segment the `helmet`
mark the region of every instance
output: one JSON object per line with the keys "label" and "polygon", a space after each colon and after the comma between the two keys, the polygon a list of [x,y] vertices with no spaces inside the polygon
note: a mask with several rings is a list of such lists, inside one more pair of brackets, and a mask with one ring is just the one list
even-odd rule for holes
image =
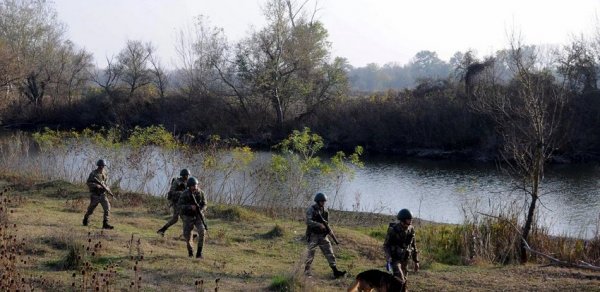
{"label": "helmet", "polygon": [[401,209],[397,215],[397,219],[402,220],[408,219],[412,219],[413,217],[412,213],[407,209]]}
{"label": "helmet", "polygon": [[96,164],[98,166],[106,166],[106,164],[104,160],[102,159],[101,159],[97,161]]}
{"label": "helmet", "polygon": [[190,171],[187,169],[182,169],[180,172],[180,176],[188,176],[190,175]]}
{"label": "helmet", "polygon": [[199,184],[199,181],[194,177],[190,177],[187,181],[187,187],[194,186]]}
{"label": "helmet", "polygon": [[323,201],[327,201],[327,196],[325,194],[321,193],[317,193],[315,196],[314,201],[316,202]]}

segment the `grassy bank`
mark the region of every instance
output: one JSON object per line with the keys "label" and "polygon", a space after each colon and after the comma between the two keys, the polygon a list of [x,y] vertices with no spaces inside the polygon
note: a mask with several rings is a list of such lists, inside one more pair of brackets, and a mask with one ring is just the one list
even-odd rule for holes
{"label": "grassy bank", "polygon": [[[9,277],[14,277],[14,285],[23,288],[33,287],[37,290],[59,291],[80,290],[84,287],[95,290],[184,291],[214,291],[217,286],[219,291],[264,291],[270,289],[281,291],[342,291],[348,287],[356,274],[365,269],[376,268],[383,269],[382,237],[390,217],[379,215],[340,213],[334,214],[334,228],[342,244],[334,247],[338,258],[339,266],[349,271],[350,276],[334,280],[323,256],[319,252],[315,260],[313,278],[307,279],[301,276],[305,245],[303,237],[305,226],[299,212],[272,212],[235,206],[211,205],[207,213],[209,233],[205,247],[205,258],[201,260],[189,259],[182,240],[180,221],[168,231],[164,238],[154,233],[170,217],[163,199],[132,193],[122,193],[119,200],[113,201],[112,222],[117,229],[106,231],[101,229],[101,206],[95,211],[89,227],[81,226],[81,220],[89,199],[85,187],[61,181],[31,181],[20,177],[4,175],[0,180],[0,189],[8,189],[2,196],[2,207],[0,214],[3,253],[0,262],[4,286],[10,284]],[[423,251],[422,258],[422,271],[408,275],[412,291],[600,291],[600,274],[581,270],[551,267],[534,264],[523,266],[506,265],[501,266],[475,261],[465,265],[459,254],[453,253],[459,248],[451,246],[452,226],[419,222],[417,231]]]}

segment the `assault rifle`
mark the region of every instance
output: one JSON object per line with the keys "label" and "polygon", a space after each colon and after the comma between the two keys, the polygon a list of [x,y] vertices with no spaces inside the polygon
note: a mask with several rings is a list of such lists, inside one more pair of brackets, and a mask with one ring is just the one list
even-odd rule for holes
{"label": "assault rifle", "polygon": [[112,192],[108,186],[107,186],[97,178],[94,177],[94,182],[95,182],[101,186],[103,190],[111,196],[116,199],[116,197],[113,192]]}
{"label": "assault rifle", "polygon": [[325,220],[320,212],[318,212],[318,214],[319,218],[318,218],[325,227],[328,235],[329,235],[334,242],[334,243],[339,245],[339,243],[335,235],[329,226],[327,221]]}
{"label": "assault rifle", "polygon": [[196,207],[196,210],[197,214],[201,220],[204,227],[207,232],[208,230],[208,229],[204,215],[201,211],[202,208],[196,200],[196,199],[193,193],[190,192],[190,194]]}

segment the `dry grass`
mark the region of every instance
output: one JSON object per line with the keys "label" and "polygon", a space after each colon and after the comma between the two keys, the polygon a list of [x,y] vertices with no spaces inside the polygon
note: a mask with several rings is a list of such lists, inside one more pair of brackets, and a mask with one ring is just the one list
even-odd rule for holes
{"label": "dry grass", "polygon": [[[163,212],[152,212],[156,206],[167,203],[139,194],[127,194],[122,202],[113,204],[113,223],[117,229],[105,231],[101,229],[101,210],[96,210],[88,227],[81,226],[83,211],[79,199],[87,204],[88,197],[83,187],[54,182],[46,183],[28,183],[20,187],[16,178],[10,181],[0,181],[0,186],[13,185],[8,195],[0,196],[4,203],[1,213],[4,255],[12,255],[2,259],[2,275],[16,280],[1,282],[21,286],[19,290],[39,289],[50,290],[88,289],[142,291],[240,291],[264,291],[270,289],[277,291],[343,291],[353,280],[353,276],[365,269],[383,268],[382,234],[390,217],[359,214],[332,213],[332,224],[342,244],[334,247],[340,267],[349,271],[349,277],[334,280],[323,256],[318,254],[313,267],[314,277],[308,280],[302,276],[302,264],[306,248],[303,240],[305,225],[296,214],[280,215],[276,219],[265,215],[260,210],[234,206],[210,206],[207,215],[209,230],[202,261],[188,258],[184,243],[181,239],[181,222],[172,227],[164,238],[154,233],[170,216]],[[409,275],[410,287],[415,291],[569,291],[600,291],[600,274],[586,271],[534,266],[499,266],[487,263],[465,266],[439,264],[434,252],[453,249],[439,245],[446,240],[451,243],[452,225],[419,224],[420,243],[423,247],[423,271]],[[360,224],[366,221],[377,225]],[[438,228],[450,228],[447,232]]]}

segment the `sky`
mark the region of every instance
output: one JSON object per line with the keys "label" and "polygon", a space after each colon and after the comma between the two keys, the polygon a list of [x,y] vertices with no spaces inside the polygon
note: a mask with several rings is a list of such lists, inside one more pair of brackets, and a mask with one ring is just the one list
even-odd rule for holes
{"label": "sky", "polygon": [[[347,58],[351,66],[360,67],[373,62],[382,65],[388,63],[406,64],[421,50],[435,51],[441,59],[448,61],[456,51],[475,50],[479,56],[488,55],[507,46],[509,32],[518,30],[526,44],[541,45],[563,45],[581,34],[591,36],[597,26],[600,0],[502,0],[318,0],[309,0],[307,7],[311,9],[317,7],[316,18],[322,22],[329,33],[332,56]],[[195,16],[205,15],[212,25],[223,28],[229,40],[234,42],[247,36],[253,28],[257,29],[265,25],[262,7],[267,0],[53,0],[59,19],[68,26],[67,36],[70,40],[94,54],[95,60],[100,67],[104,66],[106,57],[118,54],[128,40],[152,41],[163,63],[169,67],[175,67],[177,62],[175,46],[177,32],[191,25]]]}

